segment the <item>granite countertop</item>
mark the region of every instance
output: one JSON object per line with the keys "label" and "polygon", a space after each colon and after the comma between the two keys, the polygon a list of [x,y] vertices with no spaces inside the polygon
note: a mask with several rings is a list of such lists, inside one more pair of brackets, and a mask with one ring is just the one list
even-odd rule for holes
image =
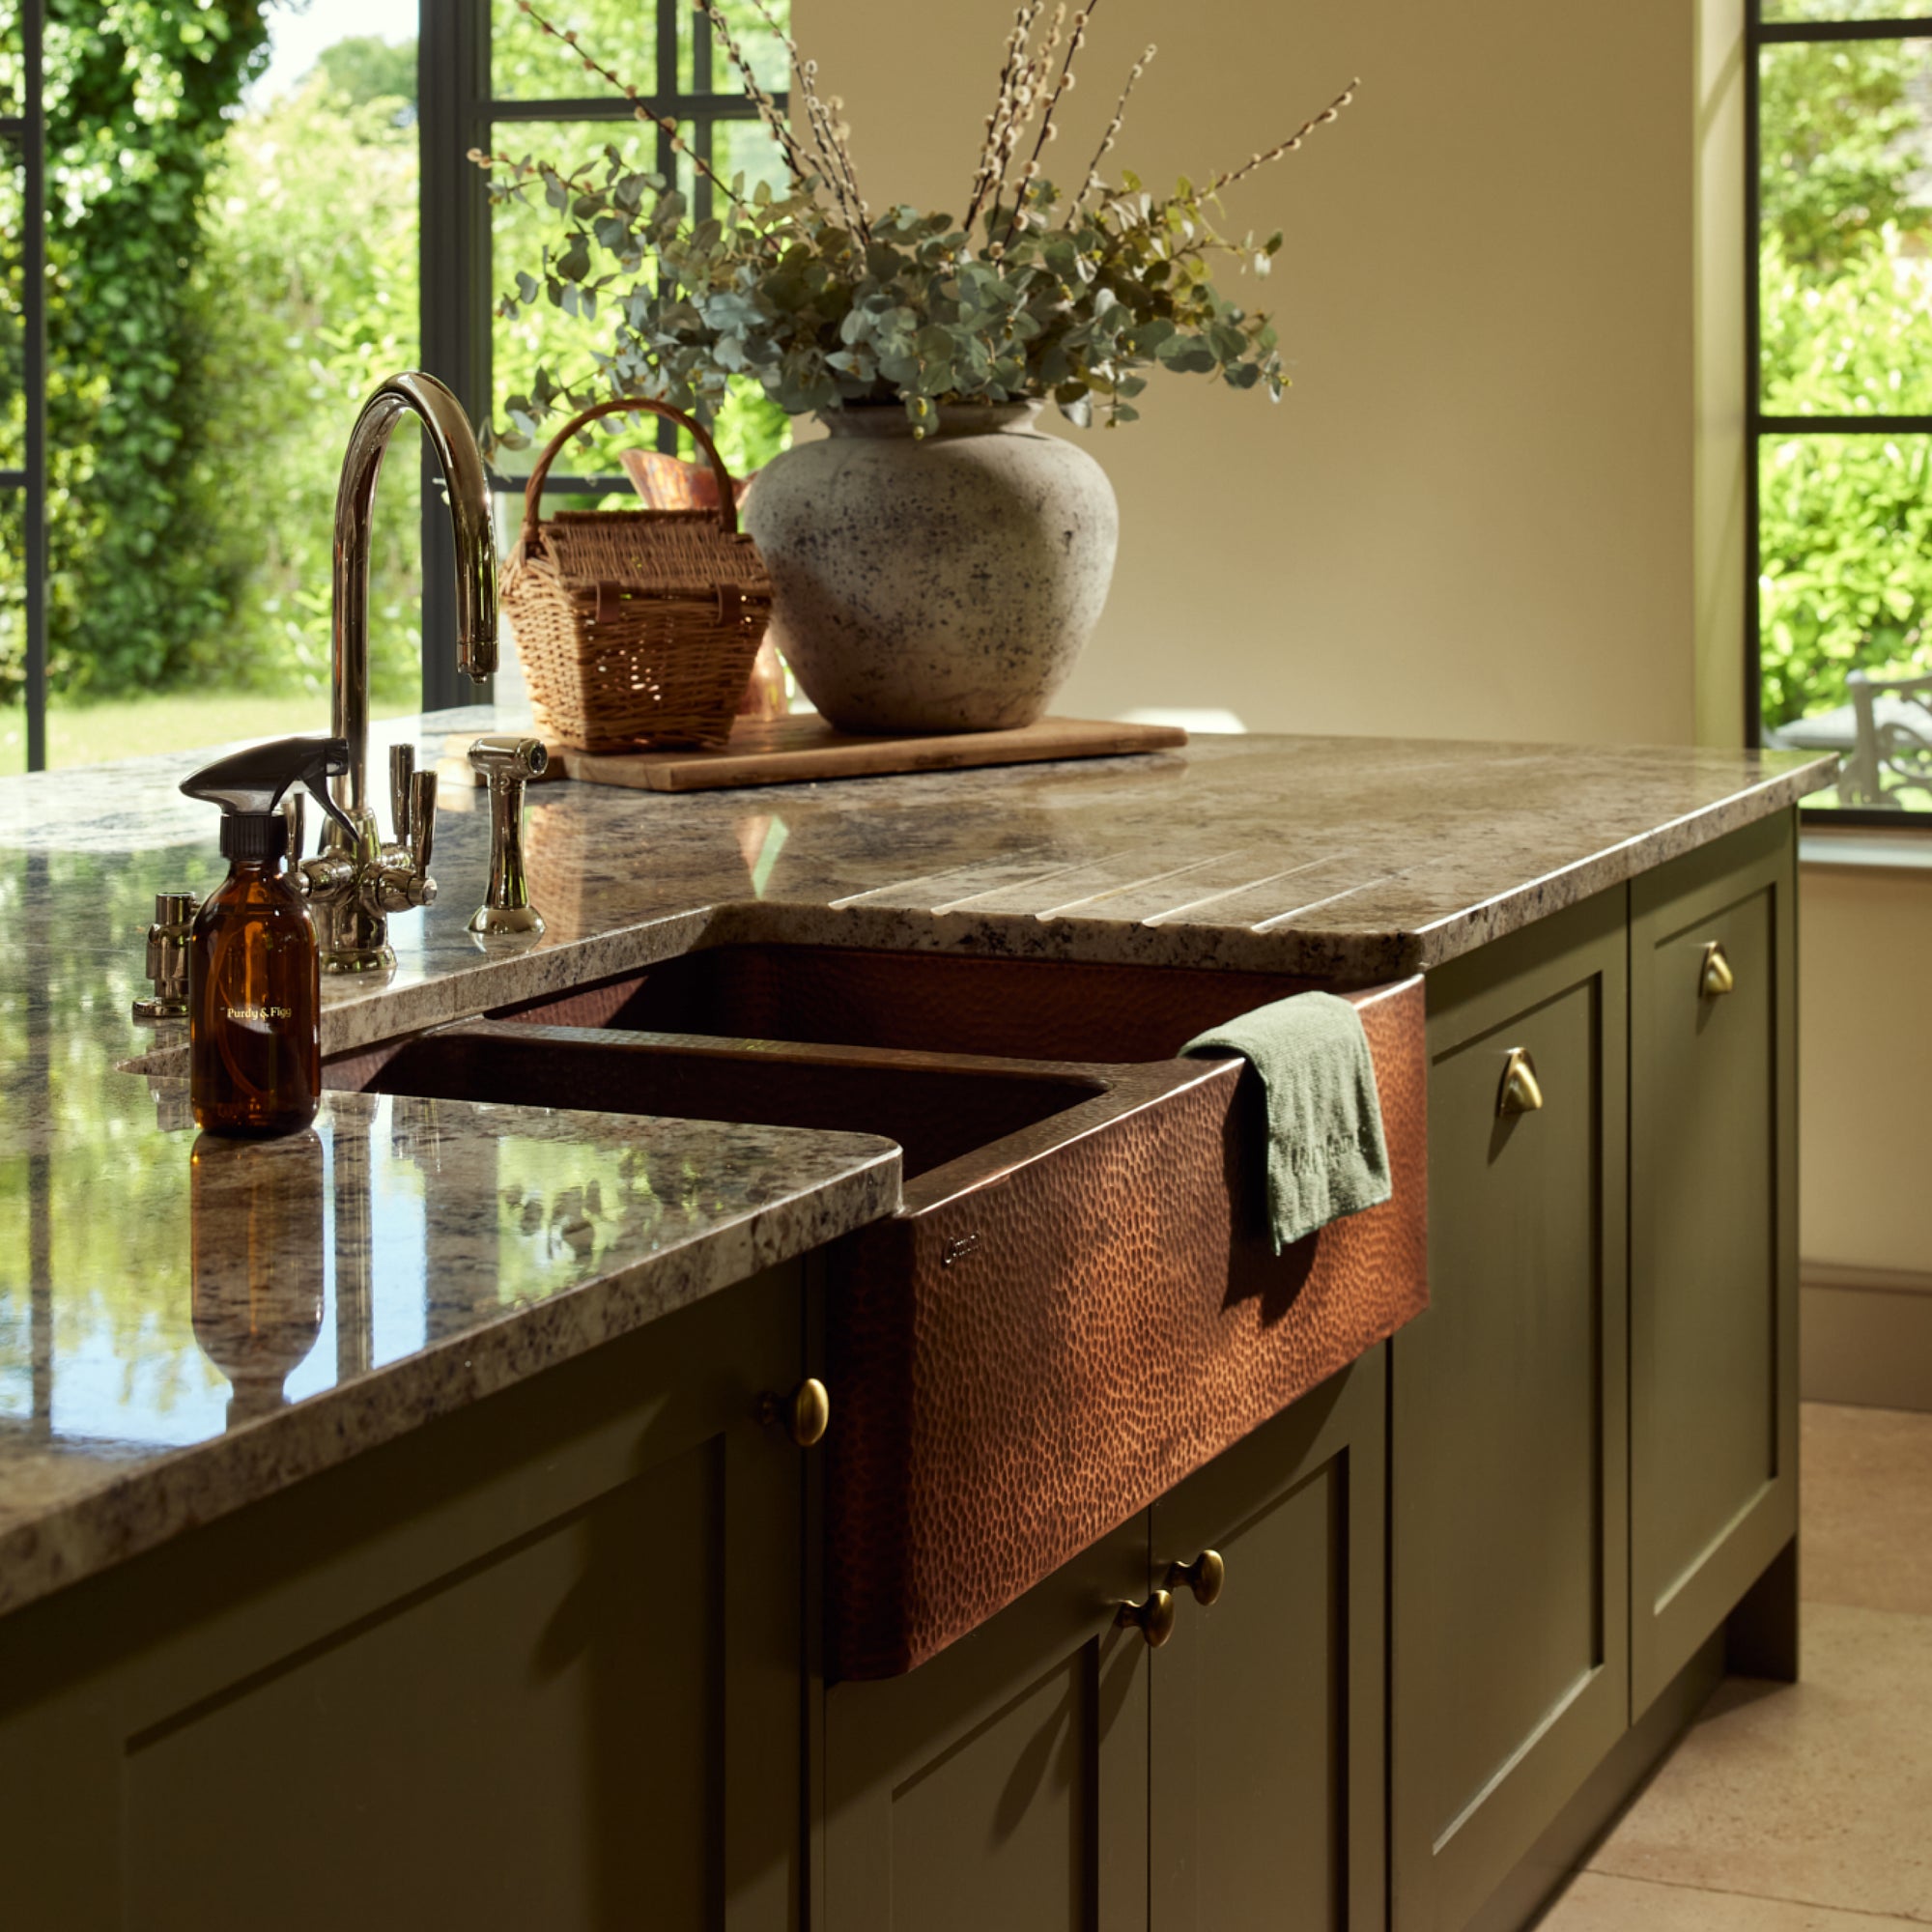
{"label": "granite countertop", "polygon": [[[181,1081],[121,1069],[180,1037],[131,1022],[153,894],[216,882],[215,815],[175,789],[198,759],[186,755],[0,781],[0,1612],[26,1603],[893,1209],[899,1198],[896,1150],[863,1136],[347,1095],[327,1098],[312,1135],[256,1150],[195,1140]],[[1831,777],[1835,760],[1804,754],[1247,736],[1205,739],[1175,754],[676,796],[570,783],[530,788],[527,870],[549,930],[540,941],[482,944],[465,930],[488,870],[482,796],[446,785],[437,842],[438,906],[391,922],[400,964],[388,980],[326,982],[325,1047],[333,1052],[547,993],[726,940],[752,938],[1277,970],[1362,984],[1430,967],[1794,802]],[[250,1213],[288,1227],[270,1350],[247,1337],[213,1230]],[[517,721],[470,711],[377,728],[375,739],[412,734],[432,761],[450,729],[516,728]]]}

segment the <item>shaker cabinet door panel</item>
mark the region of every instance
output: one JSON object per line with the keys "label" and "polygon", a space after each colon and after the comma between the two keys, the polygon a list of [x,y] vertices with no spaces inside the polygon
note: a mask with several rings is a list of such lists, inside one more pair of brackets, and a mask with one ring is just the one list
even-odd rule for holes
{"label": "shaker cabinet door panel", "polygon": [[1757,826],[1634,881],[1632,892],[1632,1470],[1633,1716],[1640,1714],[1789,1540],[1796,1528],[1796,1308],[1793,905],[1795,876],[1789,817]]}
{"label": "shaker cabinet door panel", "polygon": [[[44,1687],[24,1704],[0,1692],[0,1789],[16,1796],[0,1827],[14,1922],[78,1932],[110,1927],[304,1928],[604,1928],[645,1914],[664,1932],[797,1932],[803,1903],[803,1475],[798,1450],[755,1418],[760,1393],[794,1384],[804,1356],[798,1267],[745,1283],[7,1621],[0,1685]],[[76,1815],[36,1832],[25,1813],[43,1771]]]}
{"label": "shaker cabinet door panel", "polygon": [[1147,1925],[1148,1646],[1138,1631],[1115,1627],[1118,1605],[1148,1594],[1147,1515],[1143,1511],[990,1620],[903,1677],[832,1684],[823,1693],[818,1881],[825,1932],[1144,1932]]}
{"label": "shaker cabinet door panel", "polygon": [[1623,893],[1589,900],[1431,977],[1431,1307],[1391,1343],[1391,1824],[1395,1922],[1402,1932],[1455,1932],[1504,1878],[1624,1730],[1628,1708],[1625,1199],[1627,985]]}
{"label": "shaker cabinet door panel", "polygon": [[1384,1922],[1385,1352],[1378,1349],[1217,1459],[1153,1506],[1151,1542],[1155,1582],[1212,1549],[1224,1565],[1219,1598],[1206,1606],[1178,1579],[1176,1634],[1151,1661],[1150,1918],[1163,1932],[1221,1932],[1221,1928],[1277,1926],[1307,1932],[1378,1932]]}

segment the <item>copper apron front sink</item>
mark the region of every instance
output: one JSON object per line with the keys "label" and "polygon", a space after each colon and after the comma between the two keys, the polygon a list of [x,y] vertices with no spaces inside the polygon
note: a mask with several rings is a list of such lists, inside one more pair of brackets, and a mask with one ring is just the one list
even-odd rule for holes
{"label": "copper apron front sink", "polygon": [[835,1677],[883,1677],[912,1669],[1392,1332],[1427,1305],[1424,1007],[1420,979],[1354,993],[1375,1054],[1393,1167],[1392,1202],[1332,1225],[1276,1258],[1265,1230],[1260,1082],[1239,1061],[1172,1058],[1194,1032],[1308,984],[1268,976],[746,945],[720,950],[342,1064],[330,1077],[385,1091],[864,1131],[895,1138],[905,1151],[902,1208],[828,1250],[825,1374],[834,1401],[826,1455],[828,1669]]}

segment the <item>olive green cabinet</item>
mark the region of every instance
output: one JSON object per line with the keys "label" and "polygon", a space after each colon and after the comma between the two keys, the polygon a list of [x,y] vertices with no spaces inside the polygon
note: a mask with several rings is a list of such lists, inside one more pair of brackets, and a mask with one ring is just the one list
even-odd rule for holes
{"label": "olive green cabinet", "polygon": [[553,1932],[647,1922],[668,1932],[784,1932],[800,1923],[803,1889],[802,1458],[783,1434],[755,1420],[760,1394],[792,1386],[803,1359],[800,1269],[770,1272],[0,1623],[0,1846],[9,1923],[28,1932],[205,1932],[437,1926]]}
{"label": "olive green cabinet", "polygon": [[[1151,1662],[1151,1922],[1161,1932],[1224,1932],[1224,1928],[1279,1926],[1297,1932],[1377,1932],[1385,1923],[1384,1735],[1385,1352],[1379,1349],[1236,1445],[1155,1505],[1151,1519],[1154,1577],[1175,1592],[1177,1632]],[[1226,1566],[1216,1600],[1205,1608],[1196,1600],[1208,1549]]]}
{"label": "olive green cabinet", "polygon": [[1431,1308],[1391,1343],[1391,1878],[1395,1932],[1444,1932],[1520,1921],[1524,1878],[1605,1816],[1607,1759],[1643,1769],[1624,1742],[1646,1714],[1674,1707],[1719,1630],[1750,1646],[1749,1668],[1795,1670],[1796,1384],[1794,822],[1791,813],[1745,830],[1438,969],[1430,979]]}
{"label": "olive green cabinet", "polygon": [[[1384,1366],[1379,1350],[1297,1404],[972,1634],[903,1678],[830,1686],[822,1697],[814,1922],[833,1932],[1082,1932],[1274,1924],[1316,1932],[1376,1932],[1383,1924]],[[1209,1605],[1195,1598],[1207,1550],[1221,1558],[1220,1589]],[[1122,1605],[1151,1605],[1161,1645],[1119,1619]]]}
{"label": "olive green cabinet", "polygon": [[1626,929],[1621,893],[1547,920],[1432,975],[1430,1025],[1431,1307],[1391,1343],[1391,1836],[1393,1914],[1398,1932],[1456,1932],[1531,1846],[1561,1804],[1615,1744],[1628,1719],[1625,1217]]}
{"label": "olive green cabinet", "polygon": [[1632,1717],[1646,1708],[1795,1534],[1797,1515],[1796,1244],[1794,879],[1788,819],[1759,825],[1634,881],[1632,888],[1631,1427]]}

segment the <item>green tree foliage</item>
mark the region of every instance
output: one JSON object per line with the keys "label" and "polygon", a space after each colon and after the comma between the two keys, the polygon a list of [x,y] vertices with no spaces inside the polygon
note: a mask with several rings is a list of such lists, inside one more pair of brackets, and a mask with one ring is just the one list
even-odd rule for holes
{"label": "green tree foliage", "polygon": [[377,101],[399,103],[412,116],[416,100],[417,45],[413,38],[393,43],[372,36],[347,38],[324,49],[318,57],[316,75],[327,93],[354,108]]}
{"label": "green tree foliage", "polygon": [[[264,63],[267,40],[259,0],[49,0],[46,39],[51,600],[48,664],[57,686],[71,693],[136,689],[189,678],[208,667],[236,586],[209,555],[208,534],[224,511],[205,432],[215,384],[198,274],[207,186],[243,86]],[[18,682],[17,639],[0,680]]]}
{"label": "green tree foliage", "polygon": [[[606,319],[545,302],[497,316],[494,336],[496,420],[508,423],[508,405],[549,380],[579,390],[587,384],[608,350]],[[558,41],[546,36],[511,0],[492,0],[492,90],[500,99],[578,96],[599,86]],[[521,156],[535,151],[574,168],[602,168],[612,147],[632,171],[655,169],[661,153],[655,129],[636,123],[504,124],[497,132],[497,143]],[[557,0],[586,47],[647,95],[658,89],[655,6],[635,0]],[[741,475],[758,468],[789,443],[790,417],[749,377],[731,383],[712,432],[725,461]],[[507,201],[491,210],[497,283],[504,285],[551,241],[554,218],[540,197]],[[713,154],[721,172],[781,188],[787,179],[775,146],[755,119],[715,123]],[[657,446],[656,428],[644,418],[602,418],[561,461],[579,471],[613,472],[619,448]],[[725,0],[723,9],[765,87],[777,91],[787,85],[786,56],[753,0]],[[696,13],[687,5],[674,5],[678,73],[665,77],[697,92]],[[738,79],[716,47],[707,83],[721,93],[734,91]],[[499,447],[492,455],[504,469],[527,468],[535,452]],[[697,186],[687,161],[678,166],[679,185],[694,200]],[[786,0],[767,9],[781,25],[790,17]]]}
{"label": "green tree foliage", "polygon": [[[1761,72],[1763,156],[1760,264],[1763,408],[1774,414],[1932,412],[1932,302],[1927,245],[1932,220],[1915,177],[1927,161],[1921,119],[1908,89],[1926,62],[1918,43],[1863,43],[1779,45],[1766,50]],[[1932,444],[1924,438],[1808,436],[1764,440],[1759,453],[1762,703],[1764,722],[1773,727],[1845,701],[1847,671],[1932,672],[1926,620],[1932,602]]]}
{"label": "green tree foliage", "polygon": [[[219,530],[210,533],[209,564],[229,587],[222,676],[266,689],[327,691],[333,502],[342,449],[357,408],[379,380],[417,359],[417,142],[402,95],[360,90],[374,81],[413,80],[414,48],[405,45],[387,67],[322,61],[301,88],[235,123],[221,166],[212,179],[203,281],[211,350],[225,376],[202,426],[226,504]],[[399,431],[378,493],[371,578],[371,677],[379,699],[407,700],[419,687],[419,440],[407,425]]]}

